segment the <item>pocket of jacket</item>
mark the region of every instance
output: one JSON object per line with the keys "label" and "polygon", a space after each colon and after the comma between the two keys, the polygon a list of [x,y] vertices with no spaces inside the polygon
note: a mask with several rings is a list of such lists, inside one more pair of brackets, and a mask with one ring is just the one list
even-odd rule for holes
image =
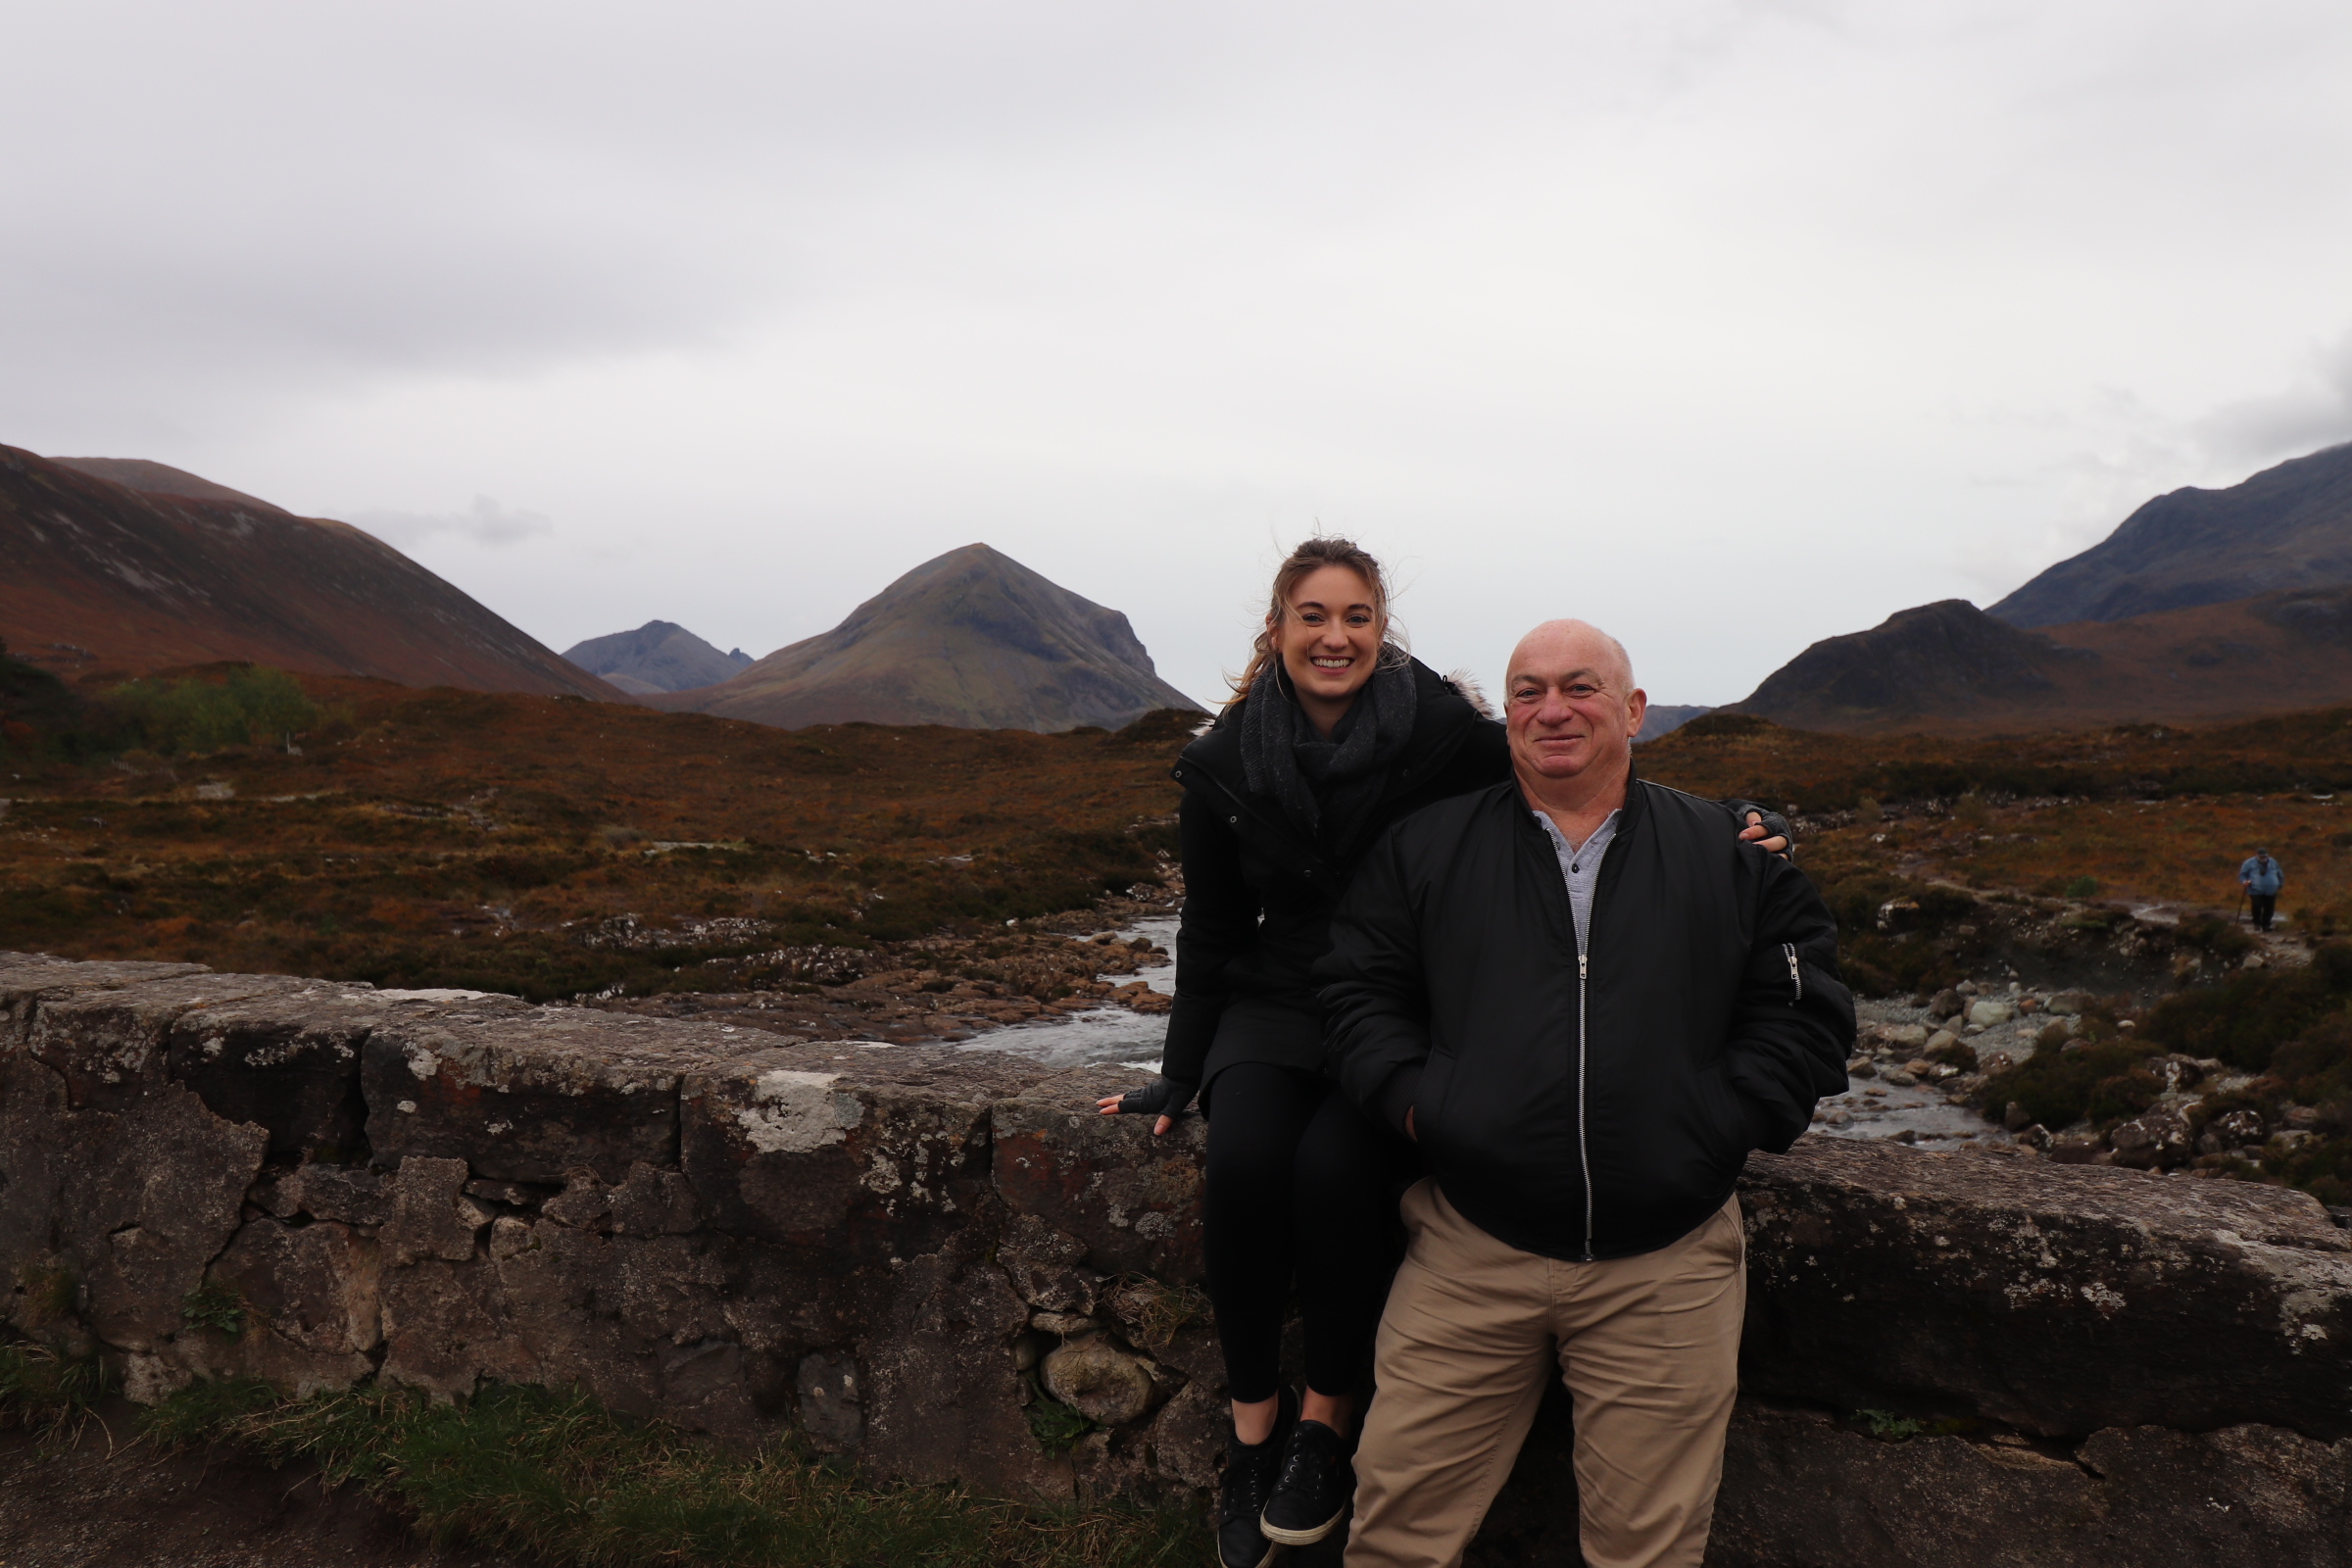
{"label": "pocket of jacket", "polygon": [[1446,1102],[1455,1063],[1452,1054],[1434,1051],[1426,1060],[1414,1107],[1415,1140],[1426,1149],[1434,1147],[1440,1142]]}
{"label": "pocket of jacket", "polygon": [[1699,1075],[1700,1092],[1707,1110],[1709,1124],[1714,1129],[1717,1152],[1727,1157],[1743,1156],[1755,1148],[1755,1118],[1745,1100],[1731,1082],[1726,1071],[1718,1064]]}

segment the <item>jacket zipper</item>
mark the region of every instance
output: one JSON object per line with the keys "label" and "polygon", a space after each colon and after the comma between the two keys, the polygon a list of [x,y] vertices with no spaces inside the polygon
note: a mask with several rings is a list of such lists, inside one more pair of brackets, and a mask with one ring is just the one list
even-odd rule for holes
{"label": "jacket zipper", "polygon": [[1791,1006],[1801,1001],[1803,993],[1801,973],[1797,952],[1793,944],[1784,944],[1783,947],[1792,986]]}
{"label": "jacket zipper", "polygon": [[1578,1064],[1577,1108],[1580,1166],[1585,1192],[1585,1236],[1584,1262],[1593,1261],[1594,1202],[1587,1134],[1586,1107],[1586,1077],[1589,1058],[1586,1004],[1589,964],[1587,952],[1580,946],[1578,956],[1579,985],[1578,1007]]}

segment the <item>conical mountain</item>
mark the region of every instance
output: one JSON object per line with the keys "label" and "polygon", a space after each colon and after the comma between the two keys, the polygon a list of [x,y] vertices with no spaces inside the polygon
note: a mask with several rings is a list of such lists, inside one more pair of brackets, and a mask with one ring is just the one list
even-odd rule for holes
{"label": "conical mountain", "polygon": [[831,630],[770,654],[721,685],[648,700],[652,705],[788,727],[856,721],[1056,731],[1090,725],[1115,729],[1155,709],[1199,710],[1197,704],[1159,678],[1124,614],[1081,598],[983,543],[951,551],[907,572]]}

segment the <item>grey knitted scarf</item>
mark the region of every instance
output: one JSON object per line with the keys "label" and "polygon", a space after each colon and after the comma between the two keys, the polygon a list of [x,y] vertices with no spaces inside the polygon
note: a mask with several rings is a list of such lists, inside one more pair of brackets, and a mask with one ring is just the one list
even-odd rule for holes
{"label": "grey knitted scarf", "polygon": [[1351,855],[1377,805],[1389,770],[1402,753],[1410,737],[1417,706],[1411,662],[1383,662],[1328,740],[1322,739],[1297,704],[1279,660],[1274,661],[1256,677],[1243,710],[1241,746],[1247,781],[1252,792],[1275,800],[1289,820],[1336,858]]}

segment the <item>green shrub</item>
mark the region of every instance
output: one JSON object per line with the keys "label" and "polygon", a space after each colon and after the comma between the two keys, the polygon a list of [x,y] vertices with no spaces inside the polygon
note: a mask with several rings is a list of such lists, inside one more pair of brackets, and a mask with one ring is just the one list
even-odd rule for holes
{"label": "green shrub", "polygon": [[2094,897],[2101,891],[2101,884],[2096,877],[2084,875],[2076,877],[2065,883],[2063,896],[2072,899],[2086,899]]}
{"label": "green shrub", "polygon": [[2185,991],[2167,998],[2147,1019],[2142,1033],[2148,1041],[2196,1057],[2215,1057],[2246,1071],[2265,1071],[2278,1048],[2352,1003],[2352,943],[2321,946],[2308,968],[2242,973],[2222,986]]}
{"label": "green shrub", "polygon": [[2147,1056],[2162,1054],[2162,1046],[2129,1035],[2101,1039],[2088,1035],[2079,1049],[2067,1049],[2070,1042],[2055,1030],[2045,1031],[2032,1057],[1991,1077],[1981,1093],[1981,1103],[1995,1115],[2012,1101],[2022,1105],[2032,1119],[2055,1130],[2084,1119],[2121,1119],[2146,1107],[2161,1091],[2161,1083],[2142,1064]]}
{"label": "green shrub", "polygon": [[208,752],[234,745],[273,744],[290,735],[309,731],[320,714],[296,679],[282,670],[250,666],[231,670],[224,679],[134,680],[109,691],[106,702],[150,749],[164,754]]}

